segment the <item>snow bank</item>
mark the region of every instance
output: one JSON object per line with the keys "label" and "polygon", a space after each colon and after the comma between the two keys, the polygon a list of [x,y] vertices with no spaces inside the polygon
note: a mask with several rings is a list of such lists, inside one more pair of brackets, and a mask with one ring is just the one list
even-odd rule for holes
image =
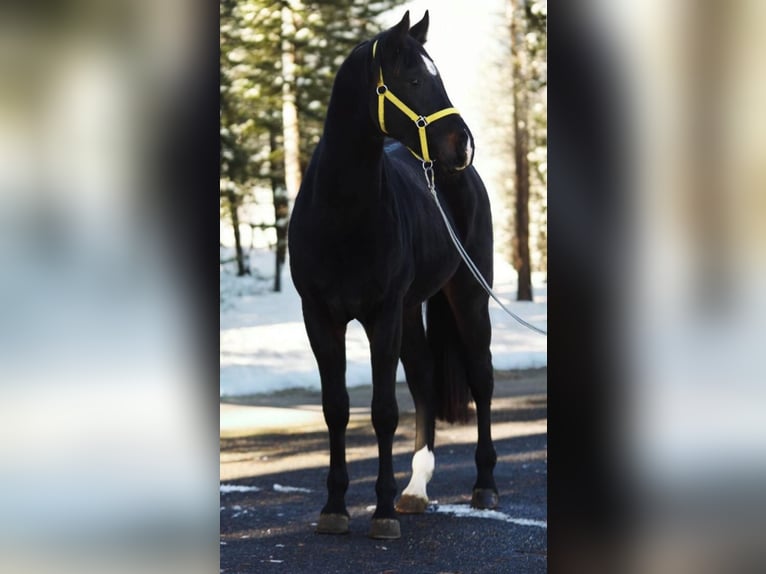
{"label": "snow bank", "polygon": [[[262,276],[233,278],[232,265],[221,266],[220,359],[220,396],[229,396],[268,392],[297,387],[320,389],[318,370],[304,328],[299,297],[291,280],[288,265],[283,272],[282,293],[270,292],[271,279]],[[547,338],[525,328],[505,314],[495,302],[489,301],[493,331],[492,349],[494,366],[498,369],[523,369],[547,366]],[[513,311],[531,323],[547,330],[547,286],[542,275],[533,276],[535,302],[516,302],[516,272],[504,261],[498,258],[495,262],[495,290],[501,300]],[[349,324],[347,335],[347,385],[352,386],[370,384],[371,376],[368,341],[361,326],[355,321]],[[273,268],[273,253],[262,251],[251,254],[251,266],[262,271]],[[398,380],[404,381],[404,372],[399,365]]]}

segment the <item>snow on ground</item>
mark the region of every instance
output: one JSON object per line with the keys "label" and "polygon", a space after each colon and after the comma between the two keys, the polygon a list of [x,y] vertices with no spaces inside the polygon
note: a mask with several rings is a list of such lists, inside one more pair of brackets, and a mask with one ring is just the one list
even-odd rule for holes
{"label": "snow on ground", "polygon": [[226,484],[220,484],[220,494],[227,494],[233,492],[257,492],[261,490],[259,487],[238,485]]}
{"label": "snow on ground", "polygon": [[310,489],[300,487],[286,486],[274,483],[273,485],[273,489],[275,492],[286,493],[310,493],[313,491]]}
{"label": "snow on ground", "polygon": [[525,526],[534,526],[547,529],[547,522],[545,521],[513,517],[505,513],[493,510],[483,510],[475,509],[468,505],[463,505],[440,504],[429,507],[429,512],[442,513],[459,517],[480,518],[499,520]]}
{"label": "snow on ground", "polygon": [[[282,293],[271,292],[273,280],[274,254],[268,251],[254,251],[250,257],[252,276],[236,277],[232,263],[221,264],[220,323],[220,396],[231,396],[274,391],[290,388],[320,389],[318,370],[304,328],[299,297],[291,281],[288,264],[283,270]],[[489,301],[493,331],[492,346],[493,362],[496,369],[520,369],[547,366],[547,338],[527,329],[508,316],[495,302]],[[535,302],[516,302],[516,272],[503,259],[495,257],[495,291],[504,304],[523,318],[538,327],[547,330],[547,286],[542,275],[533,276]],[[354,321],[349,324],[347,334],[347,385],[352,386],[370,384],[371,376],[368,341],[361,325]],[[400,364],[397,380],[404,381],[404,374]]]}
{"label": "snow on ground", "polygon": [[[537,520],[526,518],[513,517],[505,513],[494,510],[483,510],[475,509],[466,504],[440,504],[433,500],[428,508],[428,513],[441,513],[463,518],[478,518],[498,520],[524,526],[533,526],[547,529],[547,522],[543,520]],[[232,492],[247,492],[252,491],[257,492],[263,490],[258,487],[224,484],[220,484],[220,493],[224,494]],[[312,493],[311,489],[281,485],[274,483],[273,490],[280,493]],[[243,514],[248,514],[248,510],[243,510],[241,506],[235,505],[230,508],[236,513],[231,518],[236,518]],[[371,512],[375,510],[375,505],[366,507],[367,511]],[[222,512],[227,507],[220,507]]]}

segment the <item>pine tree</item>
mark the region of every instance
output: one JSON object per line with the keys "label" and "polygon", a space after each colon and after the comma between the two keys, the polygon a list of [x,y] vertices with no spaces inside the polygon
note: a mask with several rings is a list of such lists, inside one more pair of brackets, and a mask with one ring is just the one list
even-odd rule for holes
{"label": "pine tree", "polygon": [[513,258],[518,277],[517,300],[533,301],[531,278],[531,263],[529,247],[529,206],[530,188],[529,165],[529,141],[528,80],[528,57],[525,44],[526,28],[526,19],[524,14],[525,0],[512,0],[510,14],[513,90],[514,157],[515,169],[515,232],[513,238]]}
{"label": "pine tree", "polygon": [[[270,2],[260,2],[236,0],[222,0],[220,32],[221,42],[221,193],[226,202],[224,210],[231,220],[234,232],[239,274],[249,271],[244,265],[239,230],[240,221],[237,212],[240,207],[254,201],[252,191],[255,186],[282,180],[280,170],[274,168],[276,161],[269,148],[270,134],[281,126],[281,115],[276,111],[280,90],[275,78],[279,76],[274,47],[280,38],[279,23]],[[281,193],[280,185],[271,186],[277,196]]]}
{"label": "pine tree", "polygon": [[335,74],[343,60],[357,43],[376,34],[381,29],[375,18],[402,0],[385,0],[371,3],[363,0],[335,0],[317,1],[283,0],[276,2],[261,0],[221,0],[221,180],[222,210],[234,223],[236,207],[252,200],[251,189],[257,185],[271,187],[275,213],[276,243],[275,291],[281,288],[280,273],[285,259],[289,210],[302,174],[321,135]]}
{"label": "pine tree", "polygon": [[532,262],[533,268],[547,272],[547,4],[546,0],[533,0],[527,4],[525,15],[527,22],[527,33],[525,39],[525,44],[528,55],[528,79],[530,148],[528,157],[530,166],[530,222],[536,229],[536,234],[530,236],[531,247],[538,259]]}
{"label": "pine tree", "polygon": [[500,64],[510,81],[504,89],[511,95],[512,107],[508,114],[511,119],[509,124],[497,127],[498,146],[513,142],[506,148],[513,159],[510,163],[513,167],[506,176],[509,183],[507,190],[512,204],[511,259],[518,276],[518,300],[532,300],[531,271],[547,271],[547,24],[547,0],[507,0],[506,22],[511,59]]}
{"label": "pine tree", "polygon": [[303,9],[295,13],[296,23],[296,36],[294,41],[296,49],[297,102],[301,136],[301,166],[304,171],[311,154],[321,135],[335,74],[343,61],[358,43],[377,34],[382,29],[377,19],[382,13],[400,4],[404,0],[388,0],[373,2],[362,0],[327,0],[323,1],[303,2]]}

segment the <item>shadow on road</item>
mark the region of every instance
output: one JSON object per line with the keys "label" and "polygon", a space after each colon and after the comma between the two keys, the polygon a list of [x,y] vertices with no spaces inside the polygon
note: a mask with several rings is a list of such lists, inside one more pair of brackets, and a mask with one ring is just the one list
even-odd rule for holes
{"label": "shadow on road", "polygon": [[[502,518],[529,519],[544,523],[546,514],[547,442],[547,402],[544,382],[545,370],[537,370],[532,377],[536,381],[522,380],[517,375],[500,379],[493,409],[493,432],[498,459],[495,475],[500,495],[499,512],[492,518],[461,517],[435,512],[442,505],[468,505],[475,475],[474,454],[476,434],[475,425],[437,425],[436,470],[427,490],[433,504],[425,515],[402,516],[402,539],[395,541],[377,542],[366,537],[375,501],[374,485],[377,474],[377,449],[368,413],[359,412],[347,435],[347,453],[350,484],[347,496],[351,533],[343,537],[315,535],[314,526],[325,500],[325,481],[329,459],[326,432],[318,427],[251,430],[221,438],[221,483],[255,487],[257,491],[221,493],[221,573],[269,572],[313,573],[443,573],[546,572],[547,528],[518,524]],[[404,407],[394,445],[394,466],[400,491],[408,482],[414,436],[414,418],[410,410]],[[260,400],[274,407],[289,408],[287,396]]]}

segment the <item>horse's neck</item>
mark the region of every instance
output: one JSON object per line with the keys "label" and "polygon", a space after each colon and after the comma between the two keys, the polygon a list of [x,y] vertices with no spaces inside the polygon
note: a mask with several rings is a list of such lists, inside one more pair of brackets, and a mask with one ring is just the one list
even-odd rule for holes
{"label": "horse's neck", "polygon": [[340,199],[358,202],[374,201],[380,198],[383,150],[383,138],[370,119],[367,107],[367,96],[355,81],[340,89],[337,85],[329,104],[323,137],[322,150],[317,175],[322,193],[328,195],[330,199]]}

